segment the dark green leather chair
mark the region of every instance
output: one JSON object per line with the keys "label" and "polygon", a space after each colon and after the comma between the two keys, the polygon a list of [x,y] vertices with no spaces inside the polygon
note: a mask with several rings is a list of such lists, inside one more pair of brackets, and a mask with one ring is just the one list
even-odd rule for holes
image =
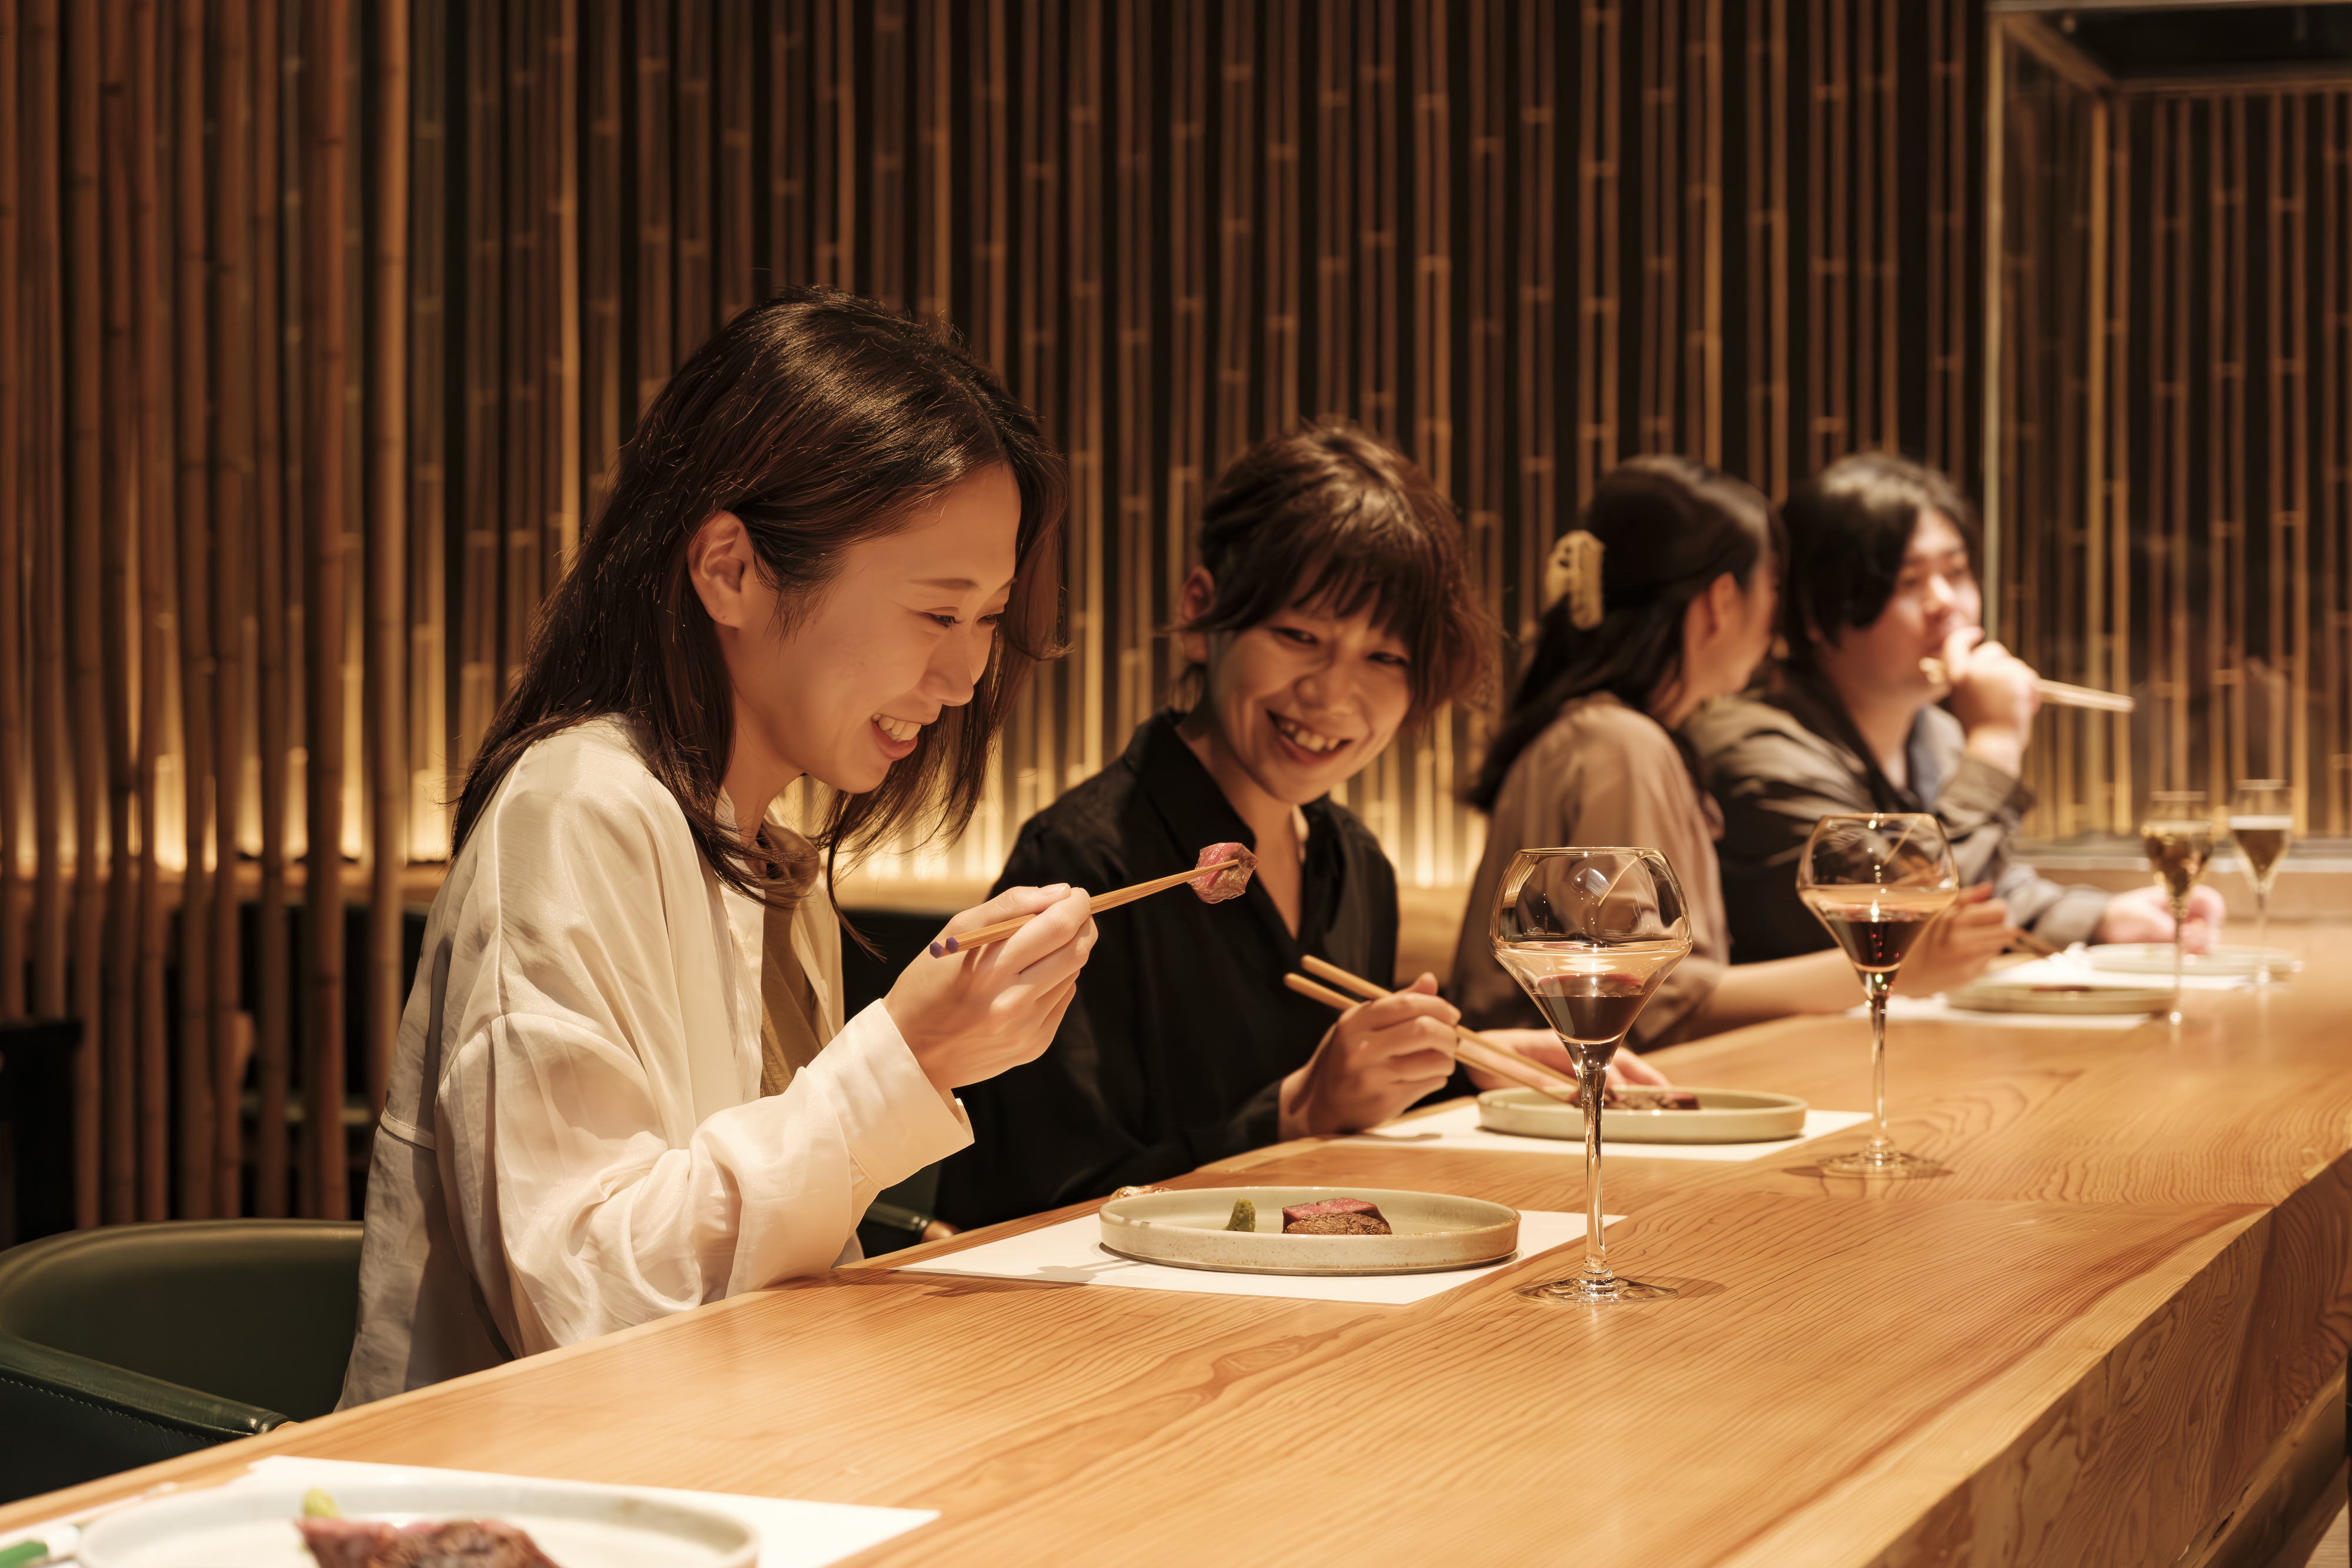
{"label": "dark green leather chair", "polygon": [[327,1413],[337,1401],[356,1327],[360,1224],[299,1220],[223,1220],[122,1226],[51,1237],[0,1252],[0,1502],[36,1494]]}

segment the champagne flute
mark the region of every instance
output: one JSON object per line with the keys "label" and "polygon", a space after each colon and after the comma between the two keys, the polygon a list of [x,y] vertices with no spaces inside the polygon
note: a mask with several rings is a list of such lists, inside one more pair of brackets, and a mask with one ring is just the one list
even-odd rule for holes
{"label": "champagne flute", "polygon": [[1490,937],[1499,963],[1517,980],[1561,1039],[1577,1068],[1585,1115],[1588,1215],[1584,1268],[1580,1275],[1526,1289],[1521,1293],[1542,1300],[1598,1303],[1634,1301],[1674,1296],[1673,1288],[1618,1279],[1609,1268],[1602,1215],[1601,1135],[1607,1064],[1662,980],[1690,951],[1693,940],[1685,898],[1664,857],[1654,849],[1610,847],[1523,849],[1506,870],[1492,917]]}
{"label": "champagne flute", "polygon": [[2214,831],[2204,791],[2152,791],[2148,816],[2140,828],[2144,849],[2158,885],[2166,890],[2175,921],[2174,998],[2168,1020],[2176,1026],[2183,1022],[2184,928],[2189,893],[2201,878],[2213,851]]}
{"label": "champagne flute", "polygon": [[2285,780],[2250,779],[2240,782],[2232,800],[2229,820],[2229,831],[2245,863],[2246,873],[2254,889],[2257,904],[2257,985],[2267,986],[2271,979],[2266,936],[2268,898],[2284,855],[2295,836],[2291,791]]}
{"label": "champagne flute", "polygon": [[1896,1149],[1887,1128],[1885,1082],[1885,1010],[1888,995],[1904,959],[1935,919],[1957,901],[1959,890],[1957,868],[1940,821],[1930,813],[1826,814],[1818,821],[1799,863],[1798,886],[1801,896],[1844,951],[1862,980],[1870,1011],[1875,1124],[1866,1148],[1822,1162],[1830,1174],[1906,1176],[1939,1171],[1940,1162]]}

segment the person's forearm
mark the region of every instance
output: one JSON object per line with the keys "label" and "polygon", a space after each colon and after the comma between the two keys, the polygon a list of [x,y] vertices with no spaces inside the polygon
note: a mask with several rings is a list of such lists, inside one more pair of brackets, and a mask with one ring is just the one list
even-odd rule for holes
{"label": "person's forearm", "polygon": [[1792,1014],[1840,1012],[1855,1004],[1861,994],[1853,967],[1841,951],[1832,948],[1811,954],[1727,967],[1720,983],[1700,1007],[1690,1036],[1711,1034]]}

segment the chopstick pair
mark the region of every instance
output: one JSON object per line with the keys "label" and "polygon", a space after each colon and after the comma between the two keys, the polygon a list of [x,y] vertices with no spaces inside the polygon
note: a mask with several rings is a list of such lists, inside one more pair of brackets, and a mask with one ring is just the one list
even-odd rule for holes
{"label": "chopstick pair", "polygon": [[[2136,712],[2136,700],[2128,695],[2037,677],[2037,690],[2043,700],[2054,705],[2126,714]],[[1948,669],[1944,660],[1935,658],[1921,660],[1921,668],[1929,679],[1939,685],[1949,685]]]}
{"label": "chopstick pair", "polygon": [[[1459,1055],[1473,1064],[1566,1103],[1581,1104],[1581,1090],[1576,1080],[1527,1058],[1457,1023],[1454,1025]],[[1288,988],[1343,1011],[1356,1006],[1358,998],[1375,1001],[1397,994],[1314,956],[1306,955],[1301,962],[1307,970],[1355,993],[1353,998],[1296,973],[1284,977]]]}
{"label": "chopstick pair", "polygon": [[[1090,914],[1118,906],[1242,863],[1243,857],[1235,855],[1220,862],[1095,895],[1089,901]],[[1038,916],[1033,915],[1017,916],[942,939],[930,945],[930,955],[936,957],[971,951],[1007,938]]]}

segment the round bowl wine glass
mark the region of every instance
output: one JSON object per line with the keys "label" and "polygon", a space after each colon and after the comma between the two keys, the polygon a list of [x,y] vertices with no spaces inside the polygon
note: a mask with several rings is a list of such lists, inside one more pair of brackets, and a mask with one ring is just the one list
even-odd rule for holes
{"label": "round bowl wine glass", "polygon": [[2271,980],[2266,936],[2268,899],[2284,854],[2295,837],[2292,791],[2285,780],[2250,779],[2242,781],[2233,795],[2228,826],[2255,894],[2257,904],[2256,946],[2257,985],[2267,986]]}
{"label": "round bowl wine glass", "polygon": [[1906,1176],[1940,1170],[1939,1161],[1897,1150],[1887,1129],[1885,1079],[1885,1012],[1888,995],[1905,957],[1927,930],[1929,924],[1958,900],[1959,886],[1956,864],[1939,820],[1928,813],[1827,814],[1818,821],[1804,850],[1798,871],[1799,894],[1843,949],[1861,977],[1871,1017],[1874,1118],[1873,1136],[1863,1150],[1825,1159],[1821,1168],[1838,1175]]}
{"label": "round bowl wine glass", "polygon": [[2158,884],[2166,891],[2175,921],[2174,998],[2168,1020],[2176,1027],[2183,1022],[2184,928],[2189,894],[2202,877],[2214,846],[2214,828],[2203,790],[2151,792],[2148,815],[2140,827],[2143,846]]}
{"label": "round bowl wine glass", "polygon": [[1673,1296],[1672,1288],[1618,1279],[1609,1268],[1602,1215],[1601,1115],[1608,1063],[1661,981],[1690,950],[1693,938],[1685,896],[1664,857],[1654,850],[1622,847],[1524,849],[1506,870],[1492,915],[1491,938],[1497,960],[1520,984],[1562,1040],[1578,1070],[1585,1114],[1588,1215],[1583,1270],[1574,1277],[1528,1288],[1520,1293],[1543,1300],[1595,1303],[1634,1301]]}

